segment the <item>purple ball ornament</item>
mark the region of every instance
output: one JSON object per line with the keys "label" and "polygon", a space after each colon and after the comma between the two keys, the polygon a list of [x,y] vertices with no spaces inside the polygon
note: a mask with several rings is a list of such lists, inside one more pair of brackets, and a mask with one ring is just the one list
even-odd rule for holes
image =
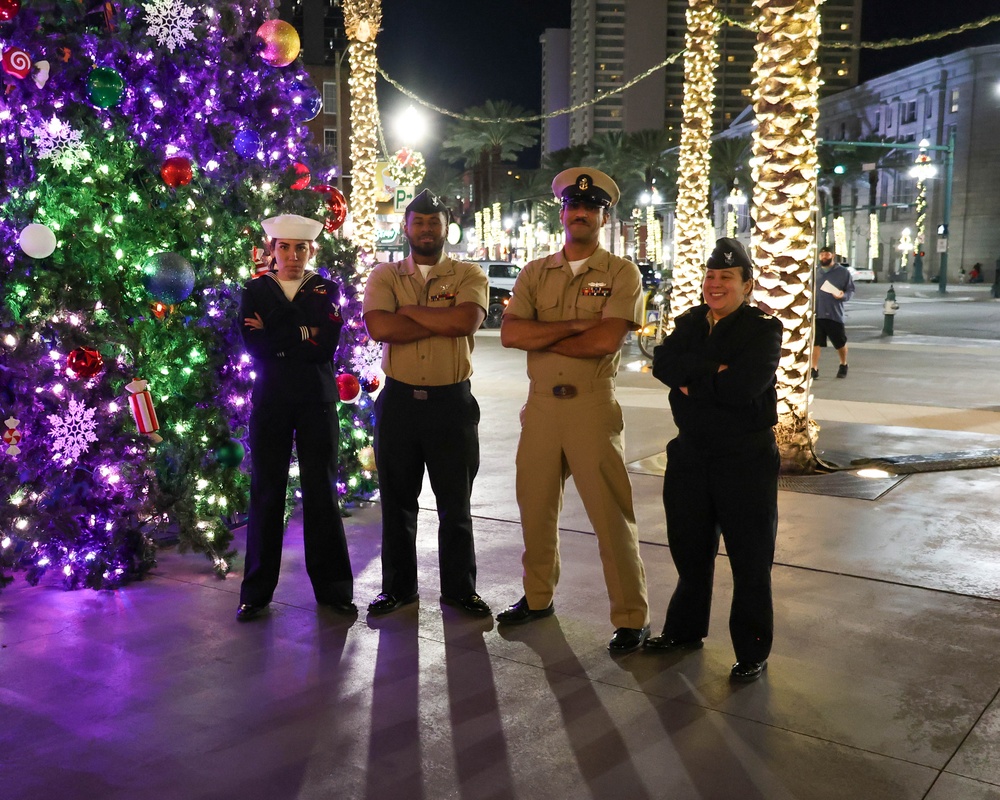
{"label": "purple ball ornament", "polygon": [[177,253],[161,252],[149,257],[143,266],[143,284],[153,299],[169,305],[174,305],[181,302],[191,294],[195,283],[195,272],[190,263]]}
{"label": "purple ball ornament", "polygon": [[297,80],[291,84],[294,113],[297,120],[304,123],[311,121],[317,117],[322,109],[322,98],[315,89],[306,83]]}
{"label": "purple ball ornament", "polygon": [[243,159],[250,159],[254,158],[263,146],[261,138],[257,132],[249,129],[238,131],[233,140],[233,146],[236,153]]}

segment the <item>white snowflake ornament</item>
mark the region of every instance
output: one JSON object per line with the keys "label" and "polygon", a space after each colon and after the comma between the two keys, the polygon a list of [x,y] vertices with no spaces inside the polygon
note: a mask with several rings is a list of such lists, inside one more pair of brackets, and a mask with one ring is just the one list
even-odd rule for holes
{"label": "white snowflake ornament", "polygon": [[91,156],[83,141],[83,134],[66,123],[53,116],[51,120],[44,122],[42,126],[34,130],[34,137],[40,158],[51,160],[54,164],[60,166],[67,172],[91,160]]}
{"label": "white snowflake ornament", "polygon": [[90,444],[97,441],[95,416],[96,409],[88,408],[81,402],[71,397],[68,404],[68,409],[64,415],[53,414],[48,416],[48,420],[52,427],[49,431],[53,438],[53,449],[60,455],[74,462],[89,449]]}
{"label": "white snowflake ornament", "polygon": [[186,42],[195,40],[193,29],[195,23],[193,19],[194,9],[188,6],[181,0],[152,0],[142,4],[145,11],[149,32],[157,41],[158,45],[167,47],[171,53],[177,48],[183,48]]}

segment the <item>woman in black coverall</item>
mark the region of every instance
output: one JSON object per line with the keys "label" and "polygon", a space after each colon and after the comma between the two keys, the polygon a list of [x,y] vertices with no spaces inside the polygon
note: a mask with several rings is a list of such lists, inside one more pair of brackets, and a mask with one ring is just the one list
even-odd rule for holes
{"label": "woman in black coverall", "polygon": [[337,480],[339,436],[338,391],[333,361],[342,325],[339,285],[305,269],[316,251],[315,241],[324,223],[296,215],[282,215],[262,221],[274,262],[273,270],[252,279],[243,290],[241,311],[243,337],[255,370],[250,426],[251,487],[245,566],[237,619],[244,622],[259,616],[269,605],[278,582],[283,539],[285,499],[293,440],[299,460],[303,508],[303,535],[306,566],[317,602],[344,614],[355,614],[352,570],[337,499]]}
{"label": "woman in black coverall", "polygon": [[663,490],[670,550],[679,578],[668,608],[662,636],[650,638],[644,647],[653,652],[699,648],[708,633],[715,561],[722,532],[732,571],[734,588],[730,616],[730,632],[737,660],[730,679],[746,682],[758,679],[765,669],[772,642],[773,614],[770,577],[777,526],[777,484],[779,457],[772,428],[777,421],[775,375],[781,348],[782,324],[747,302],[753,287],[753,267],[745,248],[734,239],[720,239],[708,260],[703,285],[704,304],[677,317],[675,330],[654,352],[653,375],[670,387],[669,400],[679,435],[667,444],[667,464]]}

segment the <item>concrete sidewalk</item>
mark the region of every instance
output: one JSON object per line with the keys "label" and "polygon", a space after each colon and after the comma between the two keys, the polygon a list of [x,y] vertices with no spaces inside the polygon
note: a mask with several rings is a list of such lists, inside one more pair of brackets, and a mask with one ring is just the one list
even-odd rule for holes
{"label": "concrete sidewalk", "polygon": [[[635,654],[613,660],[604,649],[612,631],[595,538],[571,485],[562,517],[562,576],[553,617],[507,632],[439,605],[433,497],[426,488],[420,523],[421,602],[387,617],[367,621],[363,606],[380,590],[378,507],[358,511],[347,522],[361,616],[353,622],[316,608],[305,576],[298,523],[290,526],[281,582],[272,613],[253,625],[234,623],[240,572],[219,582],[200,556],[164,552],[152,578],[121,591],[98,593],[26,586],[20,577],[0,595],[0,793],[5,799],[76,798],[408,798],[599,798],[883,800],[1000,800],[1000,468],[913,474],[876,502],[781,491],[775,587],[777,639],[767,674],[758,683],[736,687],[727,680],[733,658],[726,625],[732,581],[720,555],[712,633],[704,649],[685,656]],[[814,386],[821,449],[860,455],[927,453],[1000,446],[996,394],[1000,349],[988,342],[942,356],[934,376],[911,368],[919,354],[891,346],[856,350],[848,381],[820,380]],[[520,596],[520,531],[513,487],[513,453],[525,384],[523,354],[502,350],[494,337],[481,336],[477,345],[475,389],[483,410],[483,463],[475,494],[480,591],[496,612]],[[660,626],[675,578],[665,540],[659,477],[636,472],[633,481],[655,632]],[[630,462],[658,454],[673,431],[662,388],[639,368],[620,376]],[[995,390],[972,409],[967,402],[966,373]]]}

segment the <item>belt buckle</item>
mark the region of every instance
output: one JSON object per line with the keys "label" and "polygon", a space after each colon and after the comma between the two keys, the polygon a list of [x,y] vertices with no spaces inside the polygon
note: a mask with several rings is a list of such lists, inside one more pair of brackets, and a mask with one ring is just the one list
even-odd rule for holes
{"label": "belt buckle", "polygon": [[413,389],[413,398],[416,400],[428,400],[428,394],[427,390],[419,389]]}
{"label": "belt buckle", "polygon": [[552,393],[554,397],[565,399],[575,397],[577,393],[577,389],[574,385],[565,384],[561,385],[553,386]]}

